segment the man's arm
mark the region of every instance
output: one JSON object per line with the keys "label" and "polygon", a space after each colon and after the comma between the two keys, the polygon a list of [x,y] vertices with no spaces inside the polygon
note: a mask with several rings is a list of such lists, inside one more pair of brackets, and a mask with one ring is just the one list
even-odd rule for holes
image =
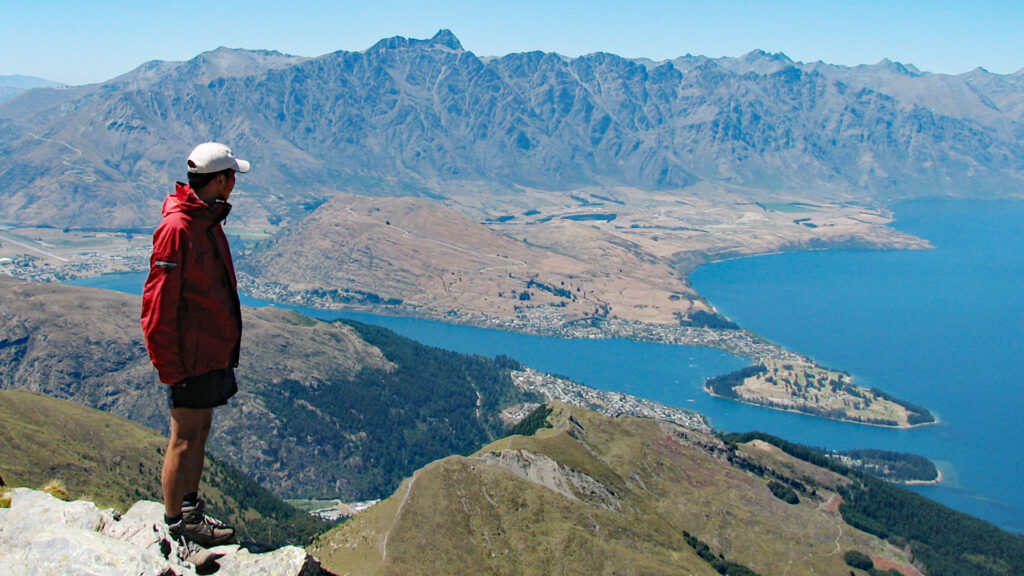
{"label": "man's arm", "polygon": [[181,356],[178,315],[181,292],[185,251],[187,244],[187,231],[181,226],[165,220],[154,234],[153,249],[150,272],[144,287],[141,320],[147,349],[163,383],[174,385],[187,377]]}

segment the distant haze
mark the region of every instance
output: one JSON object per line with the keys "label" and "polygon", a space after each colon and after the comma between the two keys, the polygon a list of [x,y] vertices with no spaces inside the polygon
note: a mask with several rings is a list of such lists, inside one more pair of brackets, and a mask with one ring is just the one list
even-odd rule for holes
{"label": "distant haze", "polygon": [[0,101],[8,99],[26,90],[40,87],[57,86],[57,83],[41,78],[28,76],[14,75],[12,76],[0,76]]}

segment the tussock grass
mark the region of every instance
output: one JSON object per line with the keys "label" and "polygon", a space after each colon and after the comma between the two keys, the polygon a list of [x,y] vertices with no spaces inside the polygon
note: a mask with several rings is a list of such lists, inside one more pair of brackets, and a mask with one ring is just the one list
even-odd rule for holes
{"label": "tussock grass", "polygon": [[49,494],[54,497],[64,501],[70,501],[71,497],[67,487],[60,479],[52,479],[40,488],[40,490]]}

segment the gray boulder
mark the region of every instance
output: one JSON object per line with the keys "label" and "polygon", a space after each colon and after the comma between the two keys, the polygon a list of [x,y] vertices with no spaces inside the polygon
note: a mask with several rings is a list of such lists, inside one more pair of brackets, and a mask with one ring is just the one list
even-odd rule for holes
{"label": "gray boulder", "polygon": [[[144,576],[195,576],[195,567],[179,559],[177,542],[168,535],[163,519],[163,505],[155,502],[140,501],[122,516],[112,509],[102,510],[87,501],[65,502],[41,491],[19,488],[9,492],[10,508],[0,510],[0,574],[7,576],[75,575],[118,576],[129,574]],[[218,560],[216,574],[227,576],[250,576],[273,575],[317,576],[324,574],[317,561],[300,548],[291,546],[256,555],[237,546],[223,546],[214,550],[225,555]]]}

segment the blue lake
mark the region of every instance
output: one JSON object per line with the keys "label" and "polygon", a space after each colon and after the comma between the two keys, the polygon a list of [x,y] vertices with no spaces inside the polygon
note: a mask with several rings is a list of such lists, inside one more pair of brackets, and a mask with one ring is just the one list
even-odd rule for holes
{"label": "blue lake", "polygon": [[[827,365],[851,372],[859,384],[880,387],[906,400],[927,407],[941,419],[941,424],[905,430],[862,426],[758,408],[708,396],[701,388],[703,379],[747,366],[748,360],[718,350],[620,340],[566,340],[446,324],[435,321],[300,309],[312,316],[329,319],[343,317],[380,325],[427,344],[466,353],[509,356],[543,371],[559,374],[599,389],[623,392],[704,413],[716,428],[727,431],[761,430],[803,444],[839,449],[869,447],[918,453],[937,461],[946,478],[942,485],[913,488],[926,496],[1015,532],[1024,532],[1024,449],[1024,429],[1016,423],[1024,404],[1024,306],[1020,299],[1024,285],[1024,202],[912,202],[897,207],[898,228],[933,241],[936,251],[839,251],[786,254],[741,259],[702,267],[691,276],[694,284],[720,311],[745,327]],[[144,275],[132,274],[90,279],[76,283],[139,294]],[[260,306],[267,303],[243,297],[245,305]]]}
{"label": "blue lake", "polygon": [[922,494],[1018,533],[1024,532],[1024,429],[1019,424],[1024,392],[1024,202],[921,201],[896,206],[896,228],[930,240],[937,248],[929,251],[844,251],[792,253],[741,259],[703,267],[690,276],[694,286],[724,314],[745,327],[824,364],[850,371],[861,385],[876,386],[933,411],[941,419],[941,424],[905,431],[855,428],[824,422],[787,422],[767,416],[748,423],[735,420],[717,422],[730,430],[753,426],[798,442],[837,448],[863,446],[919,453],[939,463],[947,479],[942,486],[915,488]]}

